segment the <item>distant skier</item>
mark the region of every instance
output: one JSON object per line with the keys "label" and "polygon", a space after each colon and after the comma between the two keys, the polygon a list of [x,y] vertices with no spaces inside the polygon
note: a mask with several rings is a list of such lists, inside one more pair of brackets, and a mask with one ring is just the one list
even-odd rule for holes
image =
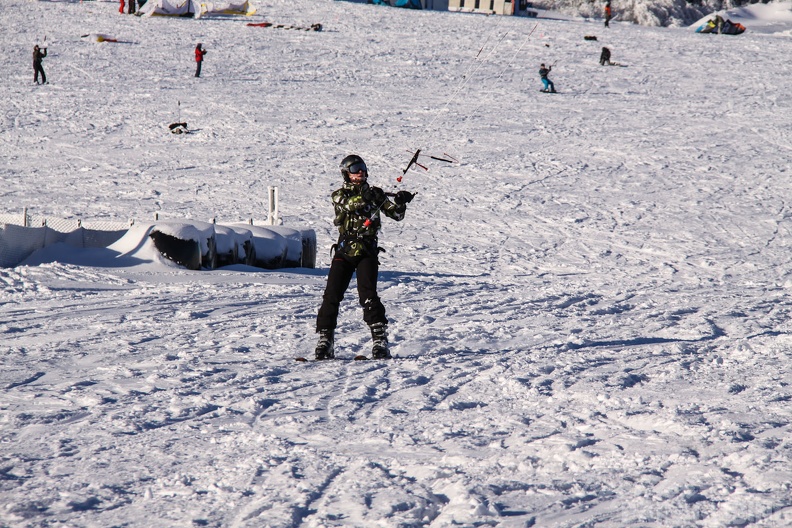
{"label": "distant skier", "polygon": [[207,52],[207,50],[203,49],[201,43],[198,43],[195,49],[195,59],[197,64],[196,68],[195,77],[200,77],[202,66],[203,59]]}
{"label": "distant skier", "polygon": [[556,93],[553,82],[548,78],[548,74],[552,71],[552,66],[546,66],[543,62],[540,66],[539,72],[544,88],[541,92],[552,93]]}
{"label": "distant skier", "polygon": [[609,21],[611,20],[612,16],[611,4],[610,0],[608,0],[605,5],[604,10],[605,18],[604,23],[604,27],[609,27]]}
{"label": "distant skier", "polygon": [[611,65],[615,64],[610,61],[611,53],[608,47],[603,47],[601,52],[600,59],[600,65]]}
{"label": "distant skier", "polygon": [[[41,48],[37,45],[34,46],[33,55],[34,81],[37,85],[40,84],[47,84],[46,75],[43,68],[42,63],[43,58],[47,57],[47,48]],[[39,73],[41,76],[41,83],[39,83]]]}
{"label": "distant skier", "polygon": [[360,156],[350,154],[342,160],[340,166],[344,181],[343,186],[332,193],[332,200],[335,211],[334,225],[338,227],[340,235],[338,241],[333,247],[334,253],[321,306],[318,312],[316,326],[319,337],[315,352],[315,359],[322,360],[334,358],[334,336],[340,304],[354,274],[356,274],[359,302],[363,309],[363,318],[370,328],[373,342],[372,353],[373,358],[385,359],[391,357],[387,337],[388,322],[383,304],[377,294],[378,258],[378,232],[381,226],[380,212],[396,221],[401,221],[405,216],[406,204],[412,201],[414,194],[407,191],[398,191],[392,202],[381,188],[370,186],[367,182],[368,174],[366,164]]}

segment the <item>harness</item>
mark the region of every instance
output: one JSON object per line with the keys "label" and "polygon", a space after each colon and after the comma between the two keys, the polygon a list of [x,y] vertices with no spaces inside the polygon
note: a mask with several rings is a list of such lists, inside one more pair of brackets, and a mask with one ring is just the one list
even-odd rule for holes
{"label": "harness", "polygon": [[365,237],[357,234],[343,233],[345,234],[340,234],[337,242],[331,246],[331,254],[334,255],[337,253],[346,254],[346,250],[352,246],[356,242],[360,243],[366,256],[376,257],[381,252],[385,252],[385,250],[377,245],[378,241],[377,237]]}

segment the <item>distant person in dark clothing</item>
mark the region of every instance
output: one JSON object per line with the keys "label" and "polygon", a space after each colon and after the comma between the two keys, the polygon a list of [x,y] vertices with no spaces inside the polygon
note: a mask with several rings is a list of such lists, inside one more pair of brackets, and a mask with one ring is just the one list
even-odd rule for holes
{"label": "distant person in dark clothing", "polygon": [[[33,55],[34,79],[35,84],[46,84],[47,82],[45,73],[42,66],[42,59],[47,56],[47,48],[42,49],[37,45],[34,46]],[[41,83],[39,83],[39,73],[41,76]]]}
{"label": "distant person in dark clothing", "polygon": [[603,46],[602,51],[600,57],[600,65],[612,65],[614,64],[610,61],[611,53],[609,49],[610,48],[604,47]]}
{"label": "distant person in dark clothing", "polygon": [[543,62],[540,66],[539,72],[544,88],[542,92],[556,93],[553,81],[549,80],[548,75],[552,69],[552,65],[547,67]]}
{"label": "distant person in dark clothing", "polygon": [[195,77],[200,77],[202,66],[203,58],[207,52],[207,50],[203,49],[201,43],[198,43],[195,49],[195,58],[197,65],[196,71],[195,73]]}
{"label": "distant person in dark clothing", "polygon": [[136,10],[136,1],[134,0],[128,0],[128,9],[127,13],[130,14],[135,14]]}
{"label": "distant person in dark clothing", "polygon": [[607,1],[604,8],[605,18],[604,25],[605,27],[609,27],[609,21],[610,21],[612,17],[611,2]]}

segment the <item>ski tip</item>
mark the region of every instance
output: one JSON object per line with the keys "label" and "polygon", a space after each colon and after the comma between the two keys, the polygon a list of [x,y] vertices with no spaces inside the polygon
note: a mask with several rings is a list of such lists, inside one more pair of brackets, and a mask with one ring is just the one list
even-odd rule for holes
{"label": "ski tip", "polygon": [[354,358],[355,361],[368,360],[370,359],[367,356],[363,355],[358,355],[354,357]]}
{"label": "ski tip", "polygon": [[308,362],[308,359],[304,357],[298,357],[294,359],[299,362]]}

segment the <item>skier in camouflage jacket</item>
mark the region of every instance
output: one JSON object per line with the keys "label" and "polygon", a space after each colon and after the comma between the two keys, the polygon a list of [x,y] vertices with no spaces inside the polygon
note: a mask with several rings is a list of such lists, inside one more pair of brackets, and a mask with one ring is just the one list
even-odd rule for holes
{"label": "skier in camouflage jacket", "polygon": [[316,359],[330,359],[334,357],[334,336],[340,304],[352,278],[353,274],[357,274],[357,286],[360,304],[363,308],[363,319],[371,328],[373,342],[372,355],[376,358],[390,358],[387,339],[387,320],[384,307],[377,293],[378,257],[378,232],[381,226],[381,214],[399,222],[405,217],[406,205],[415,196],[407,191],[401,191],[393,195],[393,202],[381,188],[370,186],[367,181],[368,174],[365,162],[358,155],[349,155],[342,160],[340,168],[345,182],[343,186],[331,194],[335,212],[334,224],[338,227],[340,235],[337,244],[333,245],[334,253],[322,302],[317,318],[317,331],[320,335],[315,353]]}

